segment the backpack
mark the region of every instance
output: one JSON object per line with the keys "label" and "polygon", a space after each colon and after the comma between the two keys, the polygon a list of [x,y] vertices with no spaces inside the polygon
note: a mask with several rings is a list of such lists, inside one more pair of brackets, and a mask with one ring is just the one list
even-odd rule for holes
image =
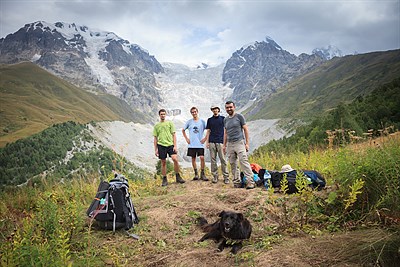
{"label": "backpack", "polygon": [[[260,186],[264,183],[263,182],[260,178],[258,174],[253,172],[253,176],[252,178],[256,186]],[[241,182],[241,188],[243,188],[246,186],[247,180],[247,176],[246,178],[243,172],[240,172]]]}
{"label": "backpack", "polygon": [[100,228],[116,231],[114,230],[122,228],[128,230],[134,226],[134,224],[139,224],[139,219],[137,215],[130,196],[128,181],[123,175],[118,174],[111,180],[109,182],[101,181],[95,197],[86,213],[90,218],[95,219]]}
{"label": "backpack", "polygon": [[288,187],[286,193],[288,194],[297,193],[298,191],[297,187],[296,186],[296,180],[297,174],[296,170],[295,170],[288,172],[280,174],[282,175],[282,179],[286,174],[286,176]]}
{"label": "backpack", "polygon": [[[299,191],[296,187],[296,182],[297,172],[298,171],[294,170],[290,172],[284,173],[277,171],[270,171],[271,177],[271,183],[274,188],[280,188],[281,186],[281,181],[286,173],[287,180],[288,184],[287,194],[297,193]],[[321,189],[326,186],[326,182],[322,175],[318,172],[313,170],[302,170],[304,171],[300,171],[309,179],[310,185],[308,185],[314,189],[322,190]]]}
{"label": "backpack", "polygon": [[283,177],[283,174],[281,172],[277,171],[269,171],[269,172],[271,176],[270,180],[271,180],[272,187],[274,188],[278,188],[280,187],[280,183]]}
{"label": "backpack", "polygon": [[313,170],[303,170],[304,175],[310,178],[312,184],[310,185],[313,189],[317,189],[320,190],[326,186],[326,181],[324,177],[318,172]]}

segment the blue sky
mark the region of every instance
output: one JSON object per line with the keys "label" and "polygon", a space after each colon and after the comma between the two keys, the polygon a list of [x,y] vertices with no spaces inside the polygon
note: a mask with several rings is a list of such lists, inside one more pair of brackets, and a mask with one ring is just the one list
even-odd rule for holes
{"label": "blue sky", "polygon": [[314,48],[334,45],[346,54],[400,49],[400,0],[342,0],[290,0],[248,0],[204,1],[200,0],[174,1],[86,0],[0,0],[0,36],[4,37],[8,34],[16,31],[25,24],[41,20],[51,23],[58,21],[88,26],[88,28],[114,32],[120,37],[145,48],[161,62],[172,62],[193,65],[203,62],[213,65],[224,62],[237,50],[250,43],[264,40],[266,36],[270,36],[284,49],[294,54],[306,53],[310,54]]}

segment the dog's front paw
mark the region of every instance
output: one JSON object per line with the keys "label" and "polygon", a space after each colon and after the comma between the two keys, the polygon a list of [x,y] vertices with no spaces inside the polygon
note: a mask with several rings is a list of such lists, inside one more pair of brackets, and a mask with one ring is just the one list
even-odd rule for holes
{"label": "dog's front paw", "polygon": [[231,253],[235,255],[236,253],[237,255],[238,249],[232,248],[230,251]]}
{"label": "dog's front paw", "polygon": [[234,245],[231,250],[230,252],[233,254],[237,254],[237,253],[242,247],[242,245],[240,244],[236,245]]}

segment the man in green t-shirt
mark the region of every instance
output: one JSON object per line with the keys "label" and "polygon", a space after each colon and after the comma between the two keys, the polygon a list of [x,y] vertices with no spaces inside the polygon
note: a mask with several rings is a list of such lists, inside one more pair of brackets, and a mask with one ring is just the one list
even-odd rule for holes
{"label": "man in green t-shirt", "polygon": [[160,118],[160,122],[155,125],[153,130],[154,142],[155,155],[161,160],[161,171],[163,178],[162,182],[162,186],[167,186],[168,182],[166,174],[166,160],[168,154],[173,161],[174,165],[174,170],[176,174],[176,183],[185,183],[185,181],[181,178],[180,173],[180,169],[178,161],[175,128],[174,124],[170,121],[166,120],[166,109],[160,109],[158,113]]}

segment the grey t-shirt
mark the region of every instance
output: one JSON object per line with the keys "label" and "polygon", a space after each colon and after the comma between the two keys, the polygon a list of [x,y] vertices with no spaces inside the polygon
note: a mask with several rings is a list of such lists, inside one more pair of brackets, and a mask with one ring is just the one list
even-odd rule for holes
{"label": "grey t-shirt", "polygon": [[242,126],[246,124],[244,117],[240,114],[236,113],[235,114],[232,118],[228,116],[224,118],[224,126],[227,132],[227,141],[230,142],[234,142],[245,139],[244,138],[243,130]]}

